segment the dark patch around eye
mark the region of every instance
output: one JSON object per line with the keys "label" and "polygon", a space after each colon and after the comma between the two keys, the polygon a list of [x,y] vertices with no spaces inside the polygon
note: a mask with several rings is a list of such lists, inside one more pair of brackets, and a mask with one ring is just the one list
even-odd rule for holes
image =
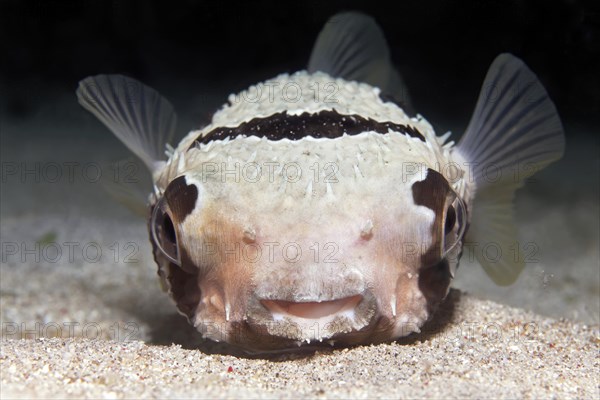
{"label": "dark patch around eye", "polygon": [[445,204],[447,195],[451,190],[447,181],[439,172],[428,168],[426,178],[422,181],[415,182],[412,187],[413,197],[415,204],[425,206],[431,209],[435,212],[442,210]]}
{"label": "dark patch around eye", "polygon": [[188,185],[184,176],[180,176],[170,182],[165,191],[165,196],[174,219],[179,223],[183,222],[188,215],[191,214],[195,207],[198,196],[198,188],[193,184]]}
{"label": "dark patch around eye", "polygon": [[[180,254],[181,266],[167,259],[163,252],[155,241],[151,232],[150,234],[150,240],[153,250],[154,259],[158,266],[158,275],[162,280],[167,282],[170,289],[171,295],[176,304],[177,308],[191,320],[200,301],[201,293],[197,283],[198,279],[199,269],[194,265],[184,247],[177,247]],[[177,246],[176,242],[175,231],[173,224],[165,221],[170,220],[166,214],[161,226],[163,233],[164,240],[173,240],[172,245]],[[156,204],[150,206],[150,215],[152,215]],[[149,219],[149,230],[151,229],[152,219]]]}
{"label": "dark patch around eye", "polygon": [[177,237],[173,223],[165,207],[165,200],[164,197],[151,206],[151,215],[148,224],[150,239],[155,247],[159,248],[165,257],[172,259],[171,261],[178,259],[178,254]]}
{"label": "dark patch around eye", "polygon": [[192,318],[199,303],[201,295],[199,287],[197,283],[199,270],[193,265],[184,249],[181,250],[182,267],[166,259],[161,251],[153,240],[151,235],[154,259],[158,266],[158,275],[164,281],[168,282],[171,296],[175,302],[178,309],[189,318]]}
{"label": "dark patch around eye", "polygon": [[435,220],[432,226],[432,236],[435,241],[425,254],[422,255],[422,266],[430,266],[438,261],[442,252],[441,246],[442,244],[442,221],[447,197],[451,189],[446,179],[437,171],[428,168],[426,178],[422,181],[415,182],[412,187],[413,199],[415,204],[427,207],[434,211],[435,215]]}
{"label": "dark patch around eye", "polygon": [[190,318],[194,315],[196,308],[200,301],[201,295],[198,283],[198,275],[199,269],[193,265],[186,251],[182,248],[181,250],[182,268],[170,262],[167,276],[171,289],[172,298],[176,303],[177,308],[183,313]]}
{"label": "dark patch around eye", "polygon": [[452,279],[449,268],[449,260],[444,259],[430,267],[420,271],[418,284],[421,291],[427,300],[427,305],[429,313],[433,313],[439,304],[445,297],[448,291],[449,286]]}

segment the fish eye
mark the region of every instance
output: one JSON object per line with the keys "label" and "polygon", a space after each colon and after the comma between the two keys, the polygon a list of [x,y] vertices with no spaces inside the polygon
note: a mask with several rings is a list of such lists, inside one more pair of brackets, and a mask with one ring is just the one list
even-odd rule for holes
{"label": "fish eye", "polygon": [[467,220],[466,208],[459,196],[456,196],[452,204],[447,208],[444,225],[444,253],[442,258],[445,258],[456,246],[461,240],[466,230]]}
{"label": "fish eye", "polygon": [[178,265],[180,265],[176,231],[173,223],[168,211],[168,207],[165,196],[156,203],[153,211],[151,221],[151,234],[155,244],[156,244],[161,252],[172,262]]}
{"label": "fish eye", "polygon": [[445,235],[448,235],[453,229],[456,223],[456,212],[454,206],[450,205],[447,210],[446,215],[445,226],[444,231]]}
{"label": "fish eye", "polygon": [[165,213],[161,226],[162,230],[164,233],[164,238],[171,244],[176,244],[176,238],[175,229],[172,222],[171,218],[166,214]]}

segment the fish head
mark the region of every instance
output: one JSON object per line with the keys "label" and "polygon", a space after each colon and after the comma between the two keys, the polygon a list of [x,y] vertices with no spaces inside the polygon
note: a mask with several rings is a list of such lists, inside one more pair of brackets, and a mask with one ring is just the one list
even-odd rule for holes
{"label": "fish head", "polygon": [[[242,165],[237,177],[233,167],[224,168],[231,176],[223,178],[223,173],[211,174],[197,166],[171,180],[154,206],[150,226],[159,271],[179,309],[206,337],[258,350],[287,349],[303,342],[352,344],[390,340],[419,330],[448,291],[453,269],[450,253],[457,250],[464,229],[465,211],[462,202],[442,174],[424,166],[420,173],[402,174],[399,161],[370,168],[366,161],[357,175],[354,162],[329,161],[321,155],[307,154],[298,144],[289,144],[297,153],[293,159],[295,171],[291,177],[290,166],[275,169],[272,180],[263,165],[263,177],[244,176]],[[321,149],[337,144],[332,140],[319,145]],[[312,162],[315,156],[324,162],[316,164]],[[380,137],[373,133],[368,140]],[[315,168],[324,169],[315,175]],[[228,154],[235,153],[229,145]]]}
{"label": "fish head", "polygon": [[[518,232],[511,215],[514,192],[531,175],[564,155],[564,133],[556,108],[536,77],[521,60],[509,54],[498,55],[488,71],[472,118],[457,147],[438,136],[422,116],[410,117],[398,106],[410,100],[401,78],[393,66],[383,34],[372,18],[352,11],[332,17],[318,37],[306,71],[279,76],[249,90],[230,98],[203,132],[192,132],[174,149],[167,145],[174,134],[177,119],[172,105],[153,89],[123,75],[100,75],[82,80],[76,94],[80,103],[91,112],[146,164],[155,180],[149,227],[159,274],[179,309],[205,336],[256,350],[284,349],[302,342],[335,341],[350,344],[394,339],[419,330],[448,291],[462,248],[462,238],[472,218],[468,241],[498,245],[498,258],[490,261],[481,251],[474,254],[492,280],[501,285],[513,284],[526,265],[514,240]],[[457,180],[446,176],[448,161],[463,165]],[[501,180],[489,180],[486,166],[495,166]],[[301,96],[290,98],[287,89],[293,86]],[[261,87],[268,87],[268,96],[261,96]]]}

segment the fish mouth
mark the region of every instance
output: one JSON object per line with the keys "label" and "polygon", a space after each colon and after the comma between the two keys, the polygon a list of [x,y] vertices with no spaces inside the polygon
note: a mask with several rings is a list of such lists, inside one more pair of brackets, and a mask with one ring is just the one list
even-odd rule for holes
{"label": "fish mouth", "polygon": [[356,308],[363,298],[361,294],[334,300],[324,301],[296,302],[281,300],[261,300],[261,304],[271,313],[275,321],[282,320],[288,318],[299,323],[303,320],[315,321],[316,320],[328,320],[340,316],[344,316],[353,320]]}
{"label": "fish mouth", "polygon": [[371,330],[378,321],[377,302],[370,290],[344,294],[340,297],[320,301],[318,296],[301,298],[296,301],[288,297],[284,299],[280,298],[251,296],[248,301],[246,314],[242,321],[231,321],[238,326],[231,328],[232,335],[228,340],[233,343],[240,343],[247,347],[249,342],[255,350],[283,348],[282,349],[296,348],[304,343],[330,345],[342,343],[356,344],[371,334]]}

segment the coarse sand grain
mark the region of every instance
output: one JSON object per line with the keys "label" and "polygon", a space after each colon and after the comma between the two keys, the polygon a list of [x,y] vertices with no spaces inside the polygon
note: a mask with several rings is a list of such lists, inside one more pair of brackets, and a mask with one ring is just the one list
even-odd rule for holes
{"label": "coarse sand grain", "polygon": [[393,343],[337,349],[325,349],[314,352],[264,356],[247,356],[213,353],[176,344],[160,345],[141,342],[78,338],[3,339],[0,344],[1,398],[299,398],[542,398],[600,398],[600,344],[599,327],[542,317],[527,311],[477,299],[454,289],[435,319],[417,335]]}

